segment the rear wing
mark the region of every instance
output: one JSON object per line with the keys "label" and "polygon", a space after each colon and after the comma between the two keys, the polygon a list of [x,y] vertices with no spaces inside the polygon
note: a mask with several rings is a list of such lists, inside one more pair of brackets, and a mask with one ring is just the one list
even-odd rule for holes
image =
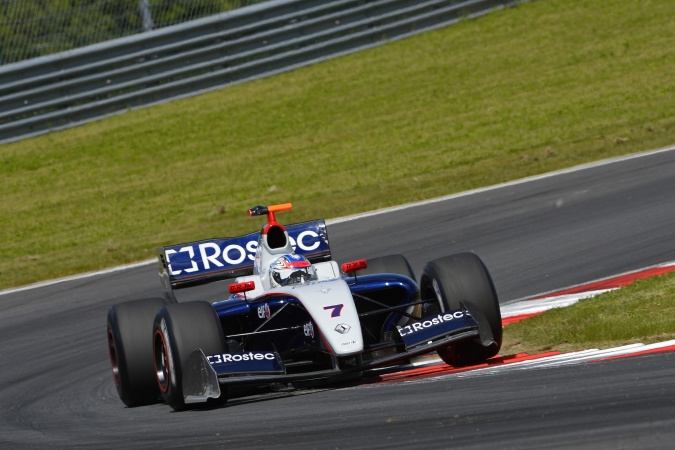
{"label": "rear wing", "polygon": [[[171,290],[203,284],[219,280],[251,275],[258,245],[259,231],[243,236],[228,238],[217,238],[159,248],[159,274],[165,289],[170,292]],[[324,220],[317,220],[290,225],[285,227],[296,253],[305,257],[313,263],[331,260],[331,256],[326,227]]]}

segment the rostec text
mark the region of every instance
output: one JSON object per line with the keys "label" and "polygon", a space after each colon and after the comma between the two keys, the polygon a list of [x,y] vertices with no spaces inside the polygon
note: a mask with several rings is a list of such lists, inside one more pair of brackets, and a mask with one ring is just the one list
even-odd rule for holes
{"label": "rostec text", "polygon": [[275,360],[276,358],[274,353],[260,353],[248,352],[250,353],[236,354],[227,354],[229,353],[212,355],[206,357],[210,364],[214,364],[229,363],[237,362],[254,361]]}
{"label": "rostec text", "polygon": [[[204,270],[228,266],[236,266],[242,264],[246,261],[254,262],[258,244],[254,239],[246,243],[244,247],[237,244],[230,244],[221,249],[216,242],[203,242],[199,244],[184,246],[177,250],[169,248],[165,250],[168,268],[171,275],[178,275],[184,272],[187,274]],[[298,247],[304,251],[309,252],[317,249],[321,244],[320,235],[314,231],[306,230],[298,235],[296,240],[289,236],[292,245],[294,249]],[[180,261],[179,266],[185,267],[190,263],[189,267],[176,270],[172,268],[171,261],[173,254],[176,262]]]}
{"label": "rostec text", "polygon": [[425,320],[421,322],[417,322],[400,328],[399,331],[400,335],[403,336],[409,335],[440,324],[455,319],[463,318],[465,314],[463,311],[455,311],[454,313],[450,313],[440,314],[430,319]]}

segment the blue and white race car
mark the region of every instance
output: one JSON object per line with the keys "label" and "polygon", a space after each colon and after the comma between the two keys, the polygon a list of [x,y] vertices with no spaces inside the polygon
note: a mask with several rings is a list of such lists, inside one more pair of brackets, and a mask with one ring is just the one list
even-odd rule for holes
{"label": "blue and white race car", "polygon": [[[254,207],[248,211],[250,216],[267,216],[262,231],[239,237],[207,240],[160,248],[159,267],[165,298],[141,299],[114,305],[108,311],[107,334],[114,379],[121,400],[129,407],[163,401],[177,411],[205,404],[225,404],[230,386],[289,384],[311,380],[328,382],[357,378],[370,369],[407,363],[411,358],[436,351],[445,363],[457,366],[480,362],[497,354],[502,340],[501,314],[495,289],[486,266],[475,253],[461,253],[428,261],[418,283],[406,258],[402,254],[339,264],[332,260],[325,221],[318,220],[285,226],[277,222],[275,214],[291,209],[291,204]],[[174,290],[225,279],[234,280],[228,285],[229,295],[214,303],[203,301],[178,302]]]}

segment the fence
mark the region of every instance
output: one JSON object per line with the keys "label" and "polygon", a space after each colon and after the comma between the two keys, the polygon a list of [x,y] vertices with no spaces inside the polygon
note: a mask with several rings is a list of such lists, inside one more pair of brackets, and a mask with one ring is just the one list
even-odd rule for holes
{"label": "fence", "polygon": [[182,23],[269,0],[48,0],[0,0],[0,65],[7,64],[82,47],[92,44]]}
{"label": "fence", "polygon": [[9,142],[77,125],[106,116],[219,88],[228,85],[275,74],[454,23],[460,19],[477,17],[497,8],[515,4],[516,0],[471,0],[465,1],[421,0],[274,0],[179,25],[66,52],[0,67],[0,142]]}

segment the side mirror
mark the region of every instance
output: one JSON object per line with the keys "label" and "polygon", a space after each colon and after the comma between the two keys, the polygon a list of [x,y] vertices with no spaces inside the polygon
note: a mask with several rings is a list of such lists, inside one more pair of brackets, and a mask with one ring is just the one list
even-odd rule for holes
{"label": "side mirror", "polygon": [[360,270],[367,268],[367,261],[364,259],[360,260],[358,260],[342,264],[341,268],[343,273],[348,274]]}
{"label": "side mirror", "polygon": [[245,281],[247,282],[235,283],[229,285],[229,290],[230,294],[234,294],[238,293],[251,291],[255,289],[255,282],[253,281]]}

